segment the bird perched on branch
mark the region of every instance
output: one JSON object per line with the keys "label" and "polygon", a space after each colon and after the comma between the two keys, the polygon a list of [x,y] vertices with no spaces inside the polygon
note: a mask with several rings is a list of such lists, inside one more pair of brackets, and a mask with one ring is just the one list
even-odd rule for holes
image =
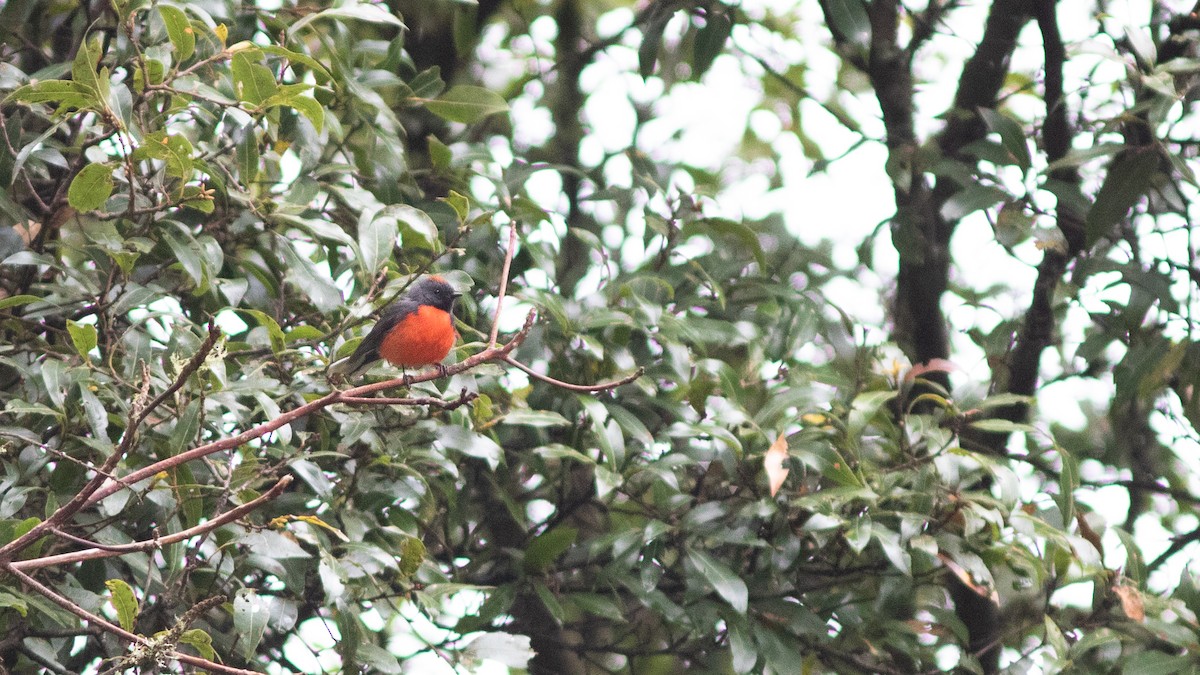
{"label": "bird perched on branch", "polygon": [[434,365],[444,372],[441,362],[448,354],[457,337],[452,314],[455,301],[460,295],[441,277],[431,275],[418,280],[394,303],[381,311],[377,323],[350,356],[331,365],[329,369],[330,377],[349,378],[366,369],[381,358],[403,368]]}

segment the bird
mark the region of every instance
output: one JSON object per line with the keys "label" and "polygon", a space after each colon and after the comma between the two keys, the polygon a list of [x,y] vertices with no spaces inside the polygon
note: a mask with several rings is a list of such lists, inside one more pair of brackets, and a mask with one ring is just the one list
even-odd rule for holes
{"label": "bird", "polygon": [[378,321],[350,356],[329,366],[329,377],[349,378],[363,371],[382,358],[394,365],[403,368],[434,365],[445,375],[445,369],[440,362],[447,356],[457,337],[452,314],[455,302],[460,296],[444,278],[432,274],[416,281],[406,293],[380,312]]}

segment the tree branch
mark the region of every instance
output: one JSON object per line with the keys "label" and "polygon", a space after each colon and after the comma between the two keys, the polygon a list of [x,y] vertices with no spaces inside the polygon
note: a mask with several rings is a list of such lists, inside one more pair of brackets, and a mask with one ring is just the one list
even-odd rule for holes
{"label": "tree branch", "polygon": [[[16,568],[10,563],[0,563],[0,570],[11,574],[33,590],[58,606],[80,618],[128,642],[147,647],[155,646],[152,640],[140,635],[135,634],[92,613],[38,581],[31,576]],[[202,658],[171,651],[169,657],[184,663],[216,672],[234,675],[260,675],[256,672],[227,666]]]}
{"label": "tree branch", "polygon": [[76,542],[91,544],[92,548],[71,552],[12,562],[9,567],[18,570],[30,570],[55,565],[69,564],[85,560],[118,556],[133,552],[150,550],[182,541],[206,533],[248,514],[267,502],[276,498],[294,479],[289,475],[282,478],[265,493],[202,524],[158,538],[119,545],[101,545],[78,538],[56,529],[54,533]]}
{"label": "tree branch", "polygon": [[133,444],[138,428],[150,413],[178,390],[191,375],[198,370],[213,348],[221,334],[211,320],[208,327],[208,335],[193,357],[183,368],[169,387],[147,405],[142,403],[147,395],[149,384],[149,378],[144,369],[143,388],[132,404],[128,423],[119,445],[82,489],[68,502],[60,507],[45,520],[37,524],[28,532],[0,548],[0,565],[9,562],[20,552],[63,523],[86,505],[96,502],[103,497],[93,498],[102,485],[114,483],[109,476]]}
{"label": "tree branch", "polygon": [[538,373],[528,366],[510,357],[505,357],[503,361],[519,369],[534,378],[560,388],[578,392],[591,393],[615,389],[639,378],[644,372],[644,368],[638,368],[635,372],[610,382],[593,385],[581,385],[569,383]]}

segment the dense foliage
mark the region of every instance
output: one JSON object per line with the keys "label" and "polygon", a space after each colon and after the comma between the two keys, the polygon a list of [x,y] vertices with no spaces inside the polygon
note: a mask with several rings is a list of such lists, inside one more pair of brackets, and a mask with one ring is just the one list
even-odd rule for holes
{"label": "dense foliage", "polygon": [[[399,0],[376,4],[12,0],[0,6],[0,327],[0,666],[10,672],[423,672],[501,664],[538,673],[809,672],[1191,672],[1200,667],[1197,574],[1185,564],[1200,538],[1195,454],[1200,354],[1192,314],[1200,278],[1192,236],[1197,18],[1151,3],[1124,25],[1105,8],[1041,0],[816,2]],[[362,381],[330,382],[325,369],[368,331],[373,313],[427,272],[441,273],[464,294],[447,374],[376,369]],[[717,153],[681,119],[729,114],[736,142]],[[813,222],[800,194],[807,180],[837,187],[820,200],[844,222]],[[859,202],[885,204],[886,223],[853,222]]]}

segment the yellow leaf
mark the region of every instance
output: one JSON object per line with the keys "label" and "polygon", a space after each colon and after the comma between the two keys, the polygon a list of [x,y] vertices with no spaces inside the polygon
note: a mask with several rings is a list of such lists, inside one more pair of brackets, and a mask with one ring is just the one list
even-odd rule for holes
{"label": "yellow leaf", "polygon": [[274,518],[270,523],[271,526],[277,528],[282,527],[287,521],[297,521],[304,522],[325,529],[344,542],[348,542],[349,538],[337,528],[325,522],[318,517],[310,515],[285,515]]}
{"label": "yellow leaf", "polygon": [[783,466],[789,455],[789,450],[786,435],[781,433],[770,447],[764,456],[764,468],[768,478],[771,497],[776,495],[788,475],[789,470]]}
{"label": "yellow leaf", "polygon": [[228,29],[225,24],[221,23],[214,28],[214,32],[217,37],[223,46],[225,45],[228,34]]}

